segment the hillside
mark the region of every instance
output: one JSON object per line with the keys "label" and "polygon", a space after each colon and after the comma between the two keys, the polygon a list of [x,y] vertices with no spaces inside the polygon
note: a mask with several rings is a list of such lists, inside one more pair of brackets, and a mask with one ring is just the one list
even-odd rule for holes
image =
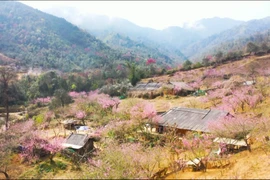
{"label": "hillside", "polygon": [[184,54],[188,56],[190,59],[199,61],[203,56],[216,52],[218,50],[226,51],[235,50],[242,50],[246,45],[248,41],[255,42],[262,42],[265,38],[267,42],[269,36],[270,24],[270,17],[265,18],[257,20],[252,20],[244,23],[236,27],[217,34],[211,36],[198,42],[192,44],[183,49]]}
{"label": "hillside", "polygon": [[[56,137],[67,137],[72,130],[64,130],[59,122],[70,117],[78,118],[77,112],[81,111],[86,113],[84,121],[101,139],[95,143],[96,151],[90,155],[88,160],[79,162],[76,158],[67,154],[58,152],[53,159],[55,163],[51,163],[49,157],[44,158],[32,157],[27,161],[23,163],[21,154],[1,151],[0,158],[12,157],[6,161],[0,161],[0,167],[4,167],[1,162],[7,162],[7,171],[11,178],[65,178],[97,179],[106,178],[110,179],[129,178],[150,178],[161,169],[169,167],[180,158],[188,157],[188,150],[174,151],[183,145],[177,141],[170,141],[171,136],[174,140],[180,138],[170,133],[165,133],[160,136],[150,133],[141,133],[135,127],[148,120],[141,117],[139,111],[146,109],[152,110],[148,118],[153,116],[152,111],[167,111],[174,107],[184,107],[204,109],[210,109],[220,108],[220,104],[227,98],[231,99],[238,94],[228,93],[230,91],[240,93],[244,88],[256,93],[249,93],[244,97],[251,97],[252,102],[259,94],[263,94],[263,98],[259,101],[255,101],[256,105],[251,109],[246,102],[243,107],[230,112],[236,116],[243,114],[248,115],[254,113],[258,118],[256,123],[260,120],[265,118],[264,124],[258,123],[252,131],[253,142],[251,146],[252,151],[243,151],[222,156],[216,162],[227,164],[223,167],[207,167],[206,172],[198,171],[192,172],[190,168],[175,171],[161,178],[168,179],[210,179],[269,178],[269,141],[264,141],[264,136],[269,136],[270,128],[270,123],[268,119],[270,113],[269,108],[269,72],[270,64],[268,63],[270,55],[259,57],[253,56],[249,58],[221,65],[217,67],[210,67],[177,73],[173,76],[163,76],[152,78],[155,82],[165,82],[169,80],[178,81],[184,81],[190,83],[199,79],[204,75],[201,87],[205,87],[222,95],[214,96],[218,103],[213,105],[214,100],[209,101],[213,96],[210,90],[207,95],[181,97],[173,95],[166,95],[152,99],[127,98],[119,101],[106,95],[95,92],[85,93],[78,93],[72,92],[73,103],[66,107],[58,107],[49,111],[47,107],[40,107],[32,105],[28,115],[35,120],[18,121],[18,125],[26,126],[14,126],[15,137],[10,142],[14,143],[25,138],[21,131],[31,137],[36,138],[38,133],[51,140]],[[253,79],[250,74],[255,70],[256,85],[243,86],[242,81]],[[166,137],[165,145],[159,146],[161,137]],[[119,103],[117,110],[110,108],[115,103]],[[39,122],[38,117],[46,114],[46,118]],[[1,143],[10,144],[3,140],[5,136],[0,136]],[[112,103],[110,107],[101,105],[108,102]],[[231,78],[224,78],[224,74],[231,74]],[[28,148],[27,139],[22,142]],[[40,145],[40,141],[35,141],[34,145]],[[36,135],[31,133],[35,127]],[[89,100],[95,102],[89,106]],[[51,114],[56,116],[48,120]],[[0,174],[0,178],[4,178],[4,174]],[[23,127],[31,129],[26,131]],[[223,90],[229,90],[226,94]]]}
{"label": "hillside", "polygon": [[91,13],[80,13],[77,9],[68,7],[66,8],[53,7],[44,10],[44,11],[57,16],[62,17],[66,19],[72,23],[88,31],[96,36],[102,40],[106,39],[110,34],[117,33],[128,37],[137,42],[142,42],[150,48],[160,47],[160,52],[171,58],[177,58],[175,59],[185,60],[186,58],[185,54],[181,53],[182,49],[191,44],[209,36],[216,34],[236,26],[242,23],[244,21],[237,21],[232,19],[224,18],[213,18],[203,19],[192,24],[185,24],[183,28],[175,26],[169,27],[162,30],[156,30],[151,28],[141,27],[127,20],[119,18],[111,18],[107,16],[90,14]]}
{"label": "hillside", "polygon": [[118,52],[112,49],[93,36],[68,22],[62,18],[59,18],[34,9],[18,2],[0,2],[0,30],[1,34],[0,49],[1,53],[9,57],[19,61],[18,65],[30,67],[42,67],[46,69],[59,69],[65,71],[70,71],[83,69],[91,67],[102,67],[106,64],[113,63],[113,60],[117,60],[120,56]]}
{"label": "hillside", "polygon": [[[0,2],[0,179],[221,179],[269,178],[270,165],[270,46],[269,36],[270,18],[245,22],[219,18],[204,19],[186,27],[169,27],[163,30],[156,30],[140,27],[124,19],[102,16],[92,19],[85,14],[81,16],[72,8],[67,10],[74,22],[69,23],[65,19],[56,17],[34,9],[17,2]],[[191,45],[185,48],[191,60],[201,60],[200,57],[209,54],[202,63],[193,63],[187,60],[180,64],[186,58],[182,51],[184,43]],[[242,51],[249,41],[248,53],[233,56],[236,51]],[[87,25],[91,30],[82,30],[82,25]],[[219,56],[213,56],[218,51],[224,52]],[[210,35],[213,35],[197,43],[197,41]],[[94,24],[85,24],[86,20]],[[224,20],[224,25],[217,26]]]}
{"label": "hillside", "polygon": [[202,38],[206,38],[212,35],[217,34],[218,34],[224,31],[232,28],[242,24],[245,21],[240,21],[231,19],[229,18],[224,18],[215,17],[211,18],[205,18],[200,20],[193,23],[188,23],[184,24],[184,28],[190,31],[196,32]]}
{"label": "hillside", "polygon": [[140,59],[142,60],[151,57],[158,60],[158,64],[166,63],[169,64],[174,64],[177,57],[168,56],[165,54],[169,54],[169,52],[161,53],[164,50],[160,48],[149,45],[146,45],[144,42],[140,41],[135,41],[131,39],[127,36],[124,36],[117,33],[112,33],[102,38],[105,43],[109,45],[113,49],[121,51],[123,53],[123,57],[130,60]]}

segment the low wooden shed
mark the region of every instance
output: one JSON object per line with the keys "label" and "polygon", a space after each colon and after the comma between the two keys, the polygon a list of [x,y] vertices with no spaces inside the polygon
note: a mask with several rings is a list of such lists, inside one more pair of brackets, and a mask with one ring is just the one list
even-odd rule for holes
{"label": "low wooden shed", "polygon": [[65,140],[63,144],[62,145],[63,147],[68,148],[74,149],[75,151],[82,155],[83,154],[87,152],[89,152],[94,149],[94,138],[91,137],[87,134],[77,134],[71,133]]}
{"label": "low wooden shed", "polygon": [[81,121],[80,120],[68,119],[63,121],[62,122],[62,123],[65,129],[71,130],[75,130],[75,126],[80,126],[81,125]]}
{"label": "low wooden shed", "polygon": [[146,97],[151,99],[161,95],[168,94],[186,96],[196,91],[186,83],[184,82],[169,82],[165,83],[159,82],[151,82],[149,83],[139,83],[134,87],[130,88],[129,92],[129,96],[136,97]]}

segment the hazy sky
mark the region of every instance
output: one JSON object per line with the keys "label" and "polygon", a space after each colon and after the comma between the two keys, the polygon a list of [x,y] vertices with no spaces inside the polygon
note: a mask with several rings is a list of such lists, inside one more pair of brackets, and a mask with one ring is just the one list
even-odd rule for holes
{"label": "hazy sky", "polygon": [[82,13],[86,11],[94,14],[107,15],[113,17],[120,17],[128,20],[140,26],[147,27],[151,27],[157,29],[162,29],[171,26],[182,26],[186,22],[193,22],[204,18],[219,17],[226,17],[234,19],[247,21],[253,19],[258,19],[270,16],[270,1],[23,1],[21,2],[40,10],[45,10],[51,7],[58,7],[67,6],[76,7],[80,9]]}

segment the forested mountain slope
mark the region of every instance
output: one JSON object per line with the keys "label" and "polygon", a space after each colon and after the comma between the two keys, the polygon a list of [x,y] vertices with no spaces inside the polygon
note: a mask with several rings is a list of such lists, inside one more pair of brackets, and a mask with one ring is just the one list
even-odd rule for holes
{"label": "forested mountain slope", "polygon": [[114,63],[112,62],[122,56],[117,51],[113,50],[105,44],[91,35],[68,22],[64,19],[53,16],[34,9],[18,2],[0,2],[0,39],[1,37],[0,46],[0,52],[9,57],[19,61],[19,65],[31,67],[53,68],[62,70],[69,71],[93,67],[102,67],[107,63]]}
{"label": "forested mountain slope", "polygon": [[269,38],[270,26],[270,16],[262,19],[256,20],[252,20],[242,24],[236,27],[223,32],[219,34],[213,35],[209,37],[198,42],[192,44],[183,49],[183,53],[188,56],[191,60],[195,60],[200,61],[202,57],[215,52],[219,50],[225,51],[236,50],[240,50],[244,48],[249,41],[257,43],[255,42],[269,41],[268,36]]}
{"label": "forested mountain slope", "polygon": [[59,17],[62,17],[82,28],[85,29],[97,37],[105,42],[107,38],[111,36],[111,34],[119,34],[125,37],[127,36],[134,41],[144,43],[147,47],[152,48],[158,48],[159,52],[179,62],[188,59],[182,51],[185,47],[202,39],[229,29],[237,26],[245,21],[239,21],[227,18],[218,18],[218,17],[203,19],[195,22],[191,24],[186,23],[183,27],[174,26],[168,27],[162,30],[158,30],[146,27],[142,27],[135,24],[125,19],[119,18],[114,18],[103,15],[97,15],[85,12],[83,13],[78,10],[79,9],[68,7],[64,8],[54,7],[50,7],[44,11]]}

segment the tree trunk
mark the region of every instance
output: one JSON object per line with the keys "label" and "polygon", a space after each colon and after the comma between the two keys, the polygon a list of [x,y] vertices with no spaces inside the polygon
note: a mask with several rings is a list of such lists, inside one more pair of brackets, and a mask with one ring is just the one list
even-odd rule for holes
{"label": "tree trunk", "polygon": [[251,152],[251,147],[249,143],[248,144],[248,139],[244,139],[245,142],[247,146],[248,151]]}
{"label": "tree trunk", "polygon": [[10,179],[9,176],[6,171],[4,171],[0,170],[0,173],[3,173],[5,175],[6,179]]}
{"label": "tree trunk", "polygon": [[54,164],[55,163],[53,159],[54,155],[55,154],[50,154],[49,158],[50,160],[50,164]]}
{"label": "tree trunk", "polygon": [[4,96],[4,101],[6,113],[6,118],[5,122],[6,130],[8,129],[9,113],[9,109],[8,98],[8,84],[6,83],[4,83],[4,94],[5,98]]}
{"label": "tree trunk", "polygon": [[5,120],[6,131],[8,128],[9,114],[9,106],[7,104],[6,109],[6,122]]}
{"label": "tree trunk", "polygon": [[85,121],[83,117],[82,121],[84,126],[85,126]]}
{"label": "tree trunk", "polygon": [[202,170],[204,171],[202,172],[206,172],[207,167],[206,166],[207,162],[205,163],[201,161],[203,160],[201,160],[199,165],[199,169]]}

